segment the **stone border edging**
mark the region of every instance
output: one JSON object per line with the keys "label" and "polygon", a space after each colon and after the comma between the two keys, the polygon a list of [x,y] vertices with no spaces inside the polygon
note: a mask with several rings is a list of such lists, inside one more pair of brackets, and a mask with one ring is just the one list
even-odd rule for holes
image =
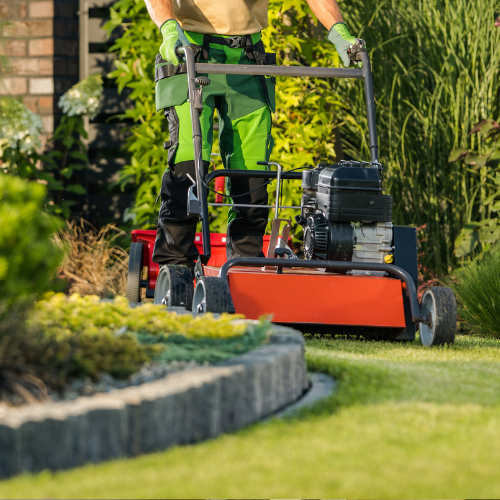
{"label": "stone border edging", "polygon": [[196,443],[239,428],[268,416],[300,398],[308,387],[302,334],[290,328],[274,326],[269,343],[218,365],[170,374],[162,379],[136,386],[80,398],[70,402],[45,403],[7,410],[0,418],[0,478],[5,478],[24,472],[38,472],[45,469],[60,470],[122,457],[162,450],[174,445]]}

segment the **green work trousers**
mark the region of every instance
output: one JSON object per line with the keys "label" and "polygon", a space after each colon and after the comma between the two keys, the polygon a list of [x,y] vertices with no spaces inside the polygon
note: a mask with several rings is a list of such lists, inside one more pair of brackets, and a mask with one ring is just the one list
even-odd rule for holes
{"label": "green work trousers", "polygon": [[[257,161],[268,161],[273,147],[271,132],[271,114],[275,107],[273,79],[256,76],[204,74],[211,80],[210,85],[203,88],[203,110],[200,121],[202,132],[202,154],[206,169],[209,164],[214,136],[213,129],[214,110],[217,110],[219,127],[219,147],[224,167],[228,169],[266,169],[266,167],[257,165]],[[187,177],[188,173],[195,179],[194,154],[190,108],[187,99],[187,78],[184,73],[157,81],[156,99],[157,109],[163,109],[168,120],[171,146],[168,152],[168,167],[163,176],[161,190],[161,203],[153,261],[161,264],[194,265],[199,254],[194,243],[197,217],[187,216],[187,191],[191,183]],[[240,256],[262,256],[262,241],[268,219],[269,209],[257,206],[268,204],[267,190],[262,179],[234,178],[228,185],[229,192],[235,203],[258,205],[252,208],[232,207],[228,218],[227,253],[229,258]],[[209,43],[208,59],[201,57],[198,63],[240,64],[249,65],[256,64],[255,60],[249,58],[244,49]],[[197,45],[203,45],[203,35],[187,32],[188,40]],[[251,37],[255,47],[263,46],[258,33]]]}

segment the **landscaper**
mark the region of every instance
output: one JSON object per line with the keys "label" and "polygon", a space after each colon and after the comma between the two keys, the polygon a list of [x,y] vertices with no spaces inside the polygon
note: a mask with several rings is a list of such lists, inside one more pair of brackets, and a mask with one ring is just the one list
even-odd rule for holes
{"label": "landscaper", "polygon": [[[191,45],[198,63],[253,64],[276,64],[275,54],[265,53],[260,31],[268,26],[268,0],[145,0],[150,16],[163,35],[163,40],[156,63],[156,110],[164,110],[170,133],[170,145],[168,153],[168,167],[163,176],[161,187],[161,202],[153,261],[160,264],[188,265],[192,270],[199,255],[194,241],[198,217],[187,215],[187,192],[192,183],[187,176],[195,177],[195,169],[190,110],[187,100],[187,84],[185,71],[176,52],[177,47]],[[203,89],[204,108],[201,117],[204,169],[208,169],[212,147],[214,110],[218,109],[219,145],[224,168],[243,169],[264,169],[257,165],[257,161],[268,161],[273,147],[271,132],[271,115],[275,108],[274,79],[261,76],[209,74],[211,84]],[[263,238],[269,215],[267,208],[256,206],[251,208],[231,207],[228,217],[227,242],[227,258],[262,256]],[[321,23],[329,29],[328,40],[334,44],[345,66],[349,66],[348,48],[356,41],[344,23],[341,12],[336,0],[306,0]],[[235,203],[262,205],[268,205],[267,189],[262,179],[233,178],[228,186],[229,192]]]}

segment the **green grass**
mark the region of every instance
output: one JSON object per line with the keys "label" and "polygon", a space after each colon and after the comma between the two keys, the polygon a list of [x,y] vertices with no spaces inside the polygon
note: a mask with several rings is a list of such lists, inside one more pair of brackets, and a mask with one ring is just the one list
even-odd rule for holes
{"label": "green grass", "polygon": [[218,498],[498,498],[500,487],[498,468],[500,459],[500,340],[459,336],[454,346],[428,349],[415,343],[399,344],[320,339],[308,339],[307,356],[310,369],[332,374],[339,382],[336,394],[292,419],[255,425],[236,433],[197,445],[181,447],[133,459],[120,460],[65,472],[23,476],[0,483],[0,497],[51,498],[73,497]]}

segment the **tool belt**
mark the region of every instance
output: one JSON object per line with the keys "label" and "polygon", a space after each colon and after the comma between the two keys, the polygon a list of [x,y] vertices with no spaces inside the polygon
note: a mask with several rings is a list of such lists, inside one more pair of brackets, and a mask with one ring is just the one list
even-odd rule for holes
{"label": "tool belt", "polygon": [[[194,54],[195,63],[198,63],[202,55],[205,60],[209,59],[209,43],[227,46],[231,48],[241,48],[245,49],[247,57],[251,60],[255,60],[258,65],[276,65],[276,54],[272,53],[266,53],[261,39],[254,45],[250,35],[225,38],[212,35],[204,35],[203,45],[190,44]],[[155,61],[155,83],[162,79],[166,78],[187,72],[186,63],[182,63],[176,66],[168,63],[158,54]]]}

